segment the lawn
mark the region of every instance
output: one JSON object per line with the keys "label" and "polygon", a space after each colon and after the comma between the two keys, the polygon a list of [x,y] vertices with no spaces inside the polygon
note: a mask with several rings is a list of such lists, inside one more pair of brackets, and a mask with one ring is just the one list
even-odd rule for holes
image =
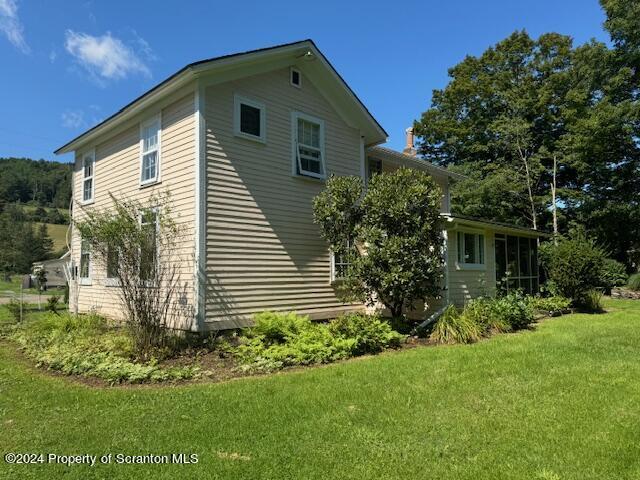
{"label": "lawn", "polygon": [[[21,293],[20,292],[21,281],[22,275],[15,275],[11,276],[11,281],[8,282],[1,278],[0,279],[0,297],[7,292],[12,292],[17,294]],[[51,288],[46,291],[41,292],[42,296],[55,294],[56,295],[63,295],[63,289]],[[38,288],[30,288],[28,289],[23,289],[23,294],[38,295]]]}
{"label": "lawn", "polygon": [[525,479],[638,479],[640,473],[640,301],[608,301],[609,314],[573,315],[545,320],[533,331],[500,335],[473,345],[414,348],[327,366],[215,384],[196,384],[168,387],[90,387],[34,370],[8,342],[0,343],[0,452],[72,454],[198,454],[198,464],[65,466],[48,464],[12,465],[0,461],[0,478],[113,478],[382,479],[386,478]]}
{"label": "lawn", "polygon": [[61,224],[49,224],[48,222],[47,227],[48,234],[53,241],[53,251],[56,252],[66,249],[66,236],[69,226]]}

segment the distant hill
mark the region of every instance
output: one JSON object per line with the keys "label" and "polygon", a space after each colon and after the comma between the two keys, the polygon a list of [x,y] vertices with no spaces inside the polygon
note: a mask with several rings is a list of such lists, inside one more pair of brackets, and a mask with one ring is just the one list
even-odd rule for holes
{"label": "distant hill", "polygon": [[71,195],[72,164],[24,158],[0,158],[0,204],[7,203],[16,203],[38,205],[45,207],[55,207],[64,209],[68,208]]}

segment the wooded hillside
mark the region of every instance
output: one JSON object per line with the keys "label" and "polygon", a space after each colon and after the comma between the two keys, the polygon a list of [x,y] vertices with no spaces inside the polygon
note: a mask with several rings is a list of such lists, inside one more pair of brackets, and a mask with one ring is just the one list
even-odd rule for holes
{"label": "wooded hillside", "polygon": [[35,205],[68,209],[71,196],[71,180],[72,168],[71,164],[24,158],[0,158],[0,203],[20,203],[24,204],[31,203]]}

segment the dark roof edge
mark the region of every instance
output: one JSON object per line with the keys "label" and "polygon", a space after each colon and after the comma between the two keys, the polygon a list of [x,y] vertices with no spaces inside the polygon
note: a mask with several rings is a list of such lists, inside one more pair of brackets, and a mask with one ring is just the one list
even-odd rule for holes
{"label": "dark roof edge", "polygon": [[488,220],[481,218],[461,215],[455,214],[441,214],[441,216],[447,217],[456,220],[466,220],[501,227],[526,232],[533,235],[544,236],[551,236],[550,232],[535,230],[532,228],[525,227],[496,221]]}

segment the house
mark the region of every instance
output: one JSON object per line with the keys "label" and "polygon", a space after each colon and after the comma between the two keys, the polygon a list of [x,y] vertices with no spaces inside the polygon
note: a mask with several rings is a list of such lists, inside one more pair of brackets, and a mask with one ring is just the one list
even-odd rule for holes
{"label": "house", "polygon": [[[447,271],[443,301],[460,304],[477,295],[494,293],[505,271],[512,273],[505,288],[537,289],[535,231],[449,215],[449,184],[457,176],[414,155],[411,130],[404,153],[382,147],[388,135],[311,40],[304,41],[216,58],[189,64],[102,122],[56,150],[57,154],[75,152],[72,220],[82,219],[88,210],[110,206],[110,195],[143,200],[162,191],[171,191],[172,210],[181,235],[179,247],[172,254],[184,288],[184,302],[193,305],[193,315],[186,315],[175,327],[200,332],[248,325],[254,313],[265,310],[295,311],[319,319],[334,317],[342,312],[363,309],[363,305],[344,304],[336,298],[335,282],[340,270],[340,260],[333,258],[313,222],[312,203],[329,175],[359,175],[366,179],[376,172],[389,171],[403,165],[428,171],[443,189],[442,213],[446,226]],[[72,271],[70,309],[80,312],[95,310],[116,318],[120,313],[117,291],[105,268],[99,267],[73,227],[71,247]]]}
{"label": "house", "polygon": [[63,287],[67,285],[66,271],[69,260],[70,254],[71,253],[67,252],[59,258],[35,262],[32,265],[32,271],[34,275],[40,270],[44,269],[46,273],[47,283],[47,288],[58,287]]}

